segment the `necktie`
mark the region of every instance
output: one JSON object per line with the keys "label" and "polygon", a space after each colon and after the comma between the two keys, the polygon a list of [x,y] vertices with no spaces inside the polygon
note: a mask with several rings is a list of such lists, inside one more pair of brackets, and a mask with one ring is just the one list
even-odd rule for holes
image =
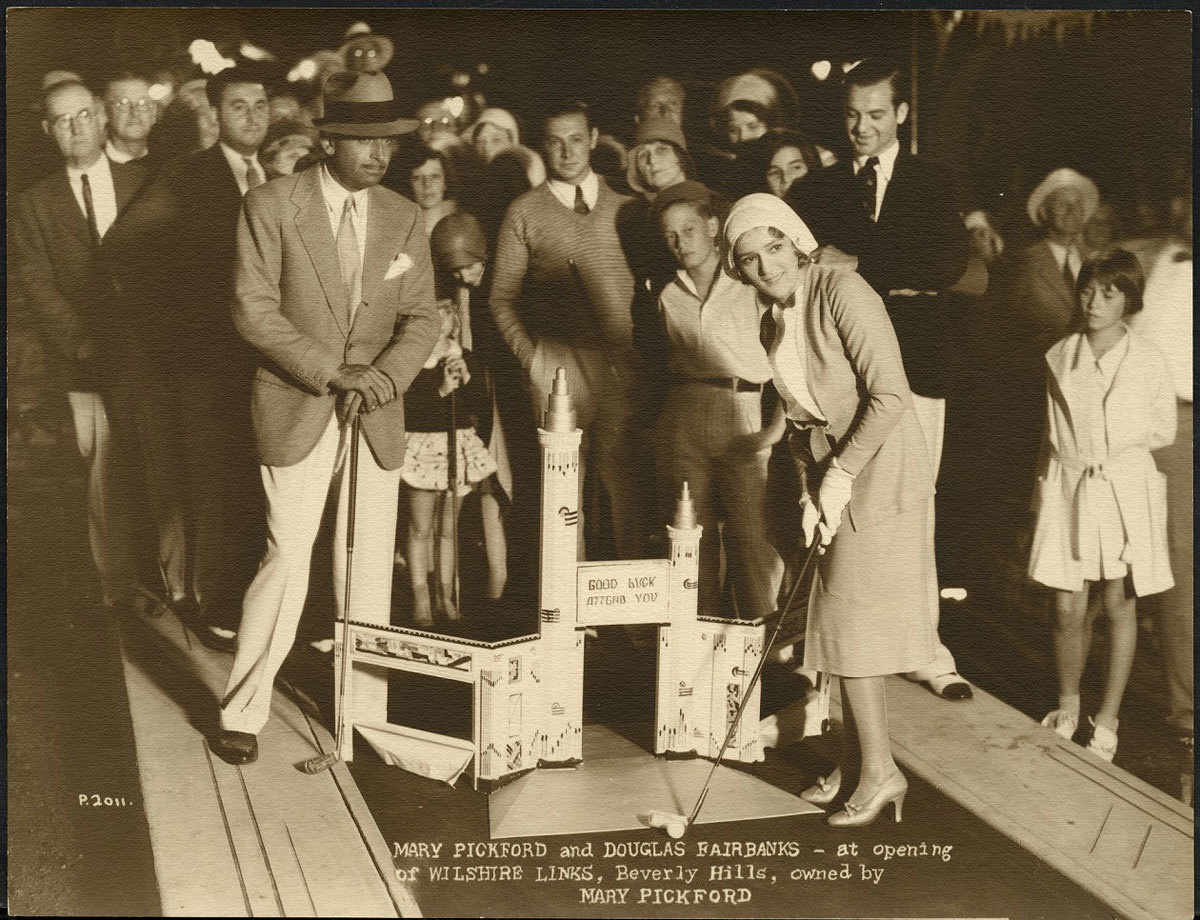
{"label": "necktie", "polygon": [[575,194],[573,210],[578,214],[585,215],[589,213],[589,208],[584,198],[581,186],[576,185],[575,188]]}
{"label": "necktie", "polygon": [[94,205],[92,192],[88,175],[86,173],[81,176],[82,194],[84,202],[86,220],[88,225],[90,238],[93,246],[98,246],[101,240]]}
{"label": "necktie", "polygon": [[347,311],[348,319],[352,324],[361,296],[361,267],[358,242],[353,222],[353,217],[355,210],[355,198],[349,194],[345,200],[336,239],[338,256],[343,280],[347,293]]}
{"label": "necktie", "polygon": [[252,157],[244,157],[246,169],[245,177],[246,175],[247,190],[253,189],[259,185],[264,181],[261,177]]}
{"label": "necktie", "polygon": [[867,160],[855,178],[860,187],[860,202],[863,213],[869,221],[874,222],[875,218],[878,158],[872,155]]}
{"label": "necktie", "polygon": [[768,307],[764,313],[760,321],[760,341],[765,351],[769,354],[776,338],[778,325],[773,315],[774,307]]}
{"label": "necktie", "polygon": [[1076,279],[1071,267],[1070,259],[1071,251],[1069,248],[1067,252],[1064,256],[1062,271],[1064,280],[1069,290],[1074,292],[1076,284]]}

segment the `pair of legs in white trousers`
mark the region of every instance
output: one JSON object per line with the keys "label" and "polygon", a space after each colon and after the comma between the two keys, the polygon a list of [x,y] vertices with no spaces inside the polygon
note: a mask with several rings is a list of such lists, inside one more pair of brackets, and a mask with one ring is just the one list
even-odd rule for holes
{"label": "pair of legs in white trousers", "polygon": [[[924,436],[932,465],[933,479],[936,484],[944,441],[944,430],[946,414],[946,400],[941,398],[932,398],[913,394],[914,407]],[[906,674],[907,679],[920,682],[926,681],[956,672],[956,664],[952,654],[938,637],[934,658],[928,666]],[[928,523],[926,540],[929,558],[935,558],[935,497],[931,495],[929,499]],[[932,596],[929,608],[931,612],[933,631],[936,638],[939,620],[939,587],[935,577],[929,587]]]}
{"label": "pair of legs in white trousers", "polygon": [[[268,719],[274,679],[292,646],[308,592],[312,551],[328,496],[336,494],[337,509],[333,547],[333,574],[338,618],[344,616],[349,468],[350,425],[340,426],[335,413],[315,446],[301,462],[287,467],[260,467],[266,498],[268,537],[266,552],[245,597],[232,671],[223,697],[220,721],[221,729],[257,734]],[[364,437],[360,434],[351,620],[381,624],[389,623],[400,470],[384,470],[377,464]]]}

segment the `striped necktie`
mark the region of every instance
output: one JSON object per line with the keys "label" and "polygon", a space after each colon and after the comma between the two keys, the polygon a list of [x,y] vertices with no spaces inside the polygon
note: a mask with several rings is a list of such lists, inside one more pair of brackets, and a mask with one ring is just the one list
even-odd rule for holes
{"label": "striped necktie", "polygon": [[257,167],[252,157],[244,157],[245,165],[245,174],[247,190],[253,189],[264,182],[260,175]]}
{"label": "striped necktie", "polygon": [[875,221],[878,158],[872,155],[866,161],[855,178],[860,187],[860,202],[863,213],[870,222]]}

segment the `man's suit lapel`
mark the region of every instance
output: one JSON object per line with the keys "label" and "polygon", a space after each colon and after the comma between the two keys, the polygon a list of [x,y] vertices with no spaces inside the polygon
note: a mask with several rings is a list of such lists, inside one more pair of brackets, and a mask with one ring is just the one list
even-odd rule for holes
{"label": "man's suit lapel", "polygon": [[299,176],[291,200],[296,207],[295,224],[318,277],[328,306],[343,336],[348,336],[349,331],[346,313],[347,293],[342,279],[336,251],[336,244],[330,228],[326,203],[320,187],[318,167],[312,167]]}
{"label": "man's suit lapel", "polygon": [[59,170],[55,175],[54,181],[48,188],[48,205],[55,216],[54,224],[62,229],[64,236],[74,239],[86,248],[91,245],[87,221],[75,197],[65,170]]}
{"label": "man's suit lapel", "polygon": [[902,204],[898,204],[898,200],[902,200],[907,190],[910,172],[907,168],[907,156],[902,148],[898,153],[893,165],[892,175],[884,190],[884,197],[875,223],[880,226],[886,223],[893,213],[902,213],[904,209]]}
{"label": "man's suit lapel", "polygon": [[398,218],[394,213],[390,196],[383,194],[378,187],[374,187],[368,192],[369,198],[366,245],[363,265],[362,302],[367,305],[372,303],[386,272],[391,259],[396,254],[392,249],[390,228],[398,226]]}
{"label": "man's suit lapel", "polygon": [[1039,273],[1042,283],[1048,291],[1054,292],[1056,297],[1065,307],[1068,315],[1074,315],[1075,308],[1074,293],[1068,287],[1048,241],[1044,240],[1040,243],[1039,262]]}

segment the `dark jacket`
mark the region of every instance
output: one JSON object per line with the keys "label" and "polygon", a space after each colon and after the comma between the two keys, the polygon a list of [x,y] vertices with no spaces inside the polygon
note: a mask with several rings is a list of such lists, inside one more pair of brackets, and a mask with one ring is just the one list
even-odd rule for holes
{"label": "dark jacket", "polygon": [[115,270],[120,274],[124,288],[134,291],[143,322],[158,344],[157,354],[167,355],[175,372],[186,374],[228,374],[235,366],[249,374],[253,355],[236,333],[231,318],[237,223],[242,204],[239,187],[219,144],[204,150],[188,154],[164,165],[129,211],[127,223],[113,240]]}
{"label": "dark jacket", "polygon": [[912,390],[930,396],[945,396],[951,370],[945,359],[965,307],[961,299],[949,294],[936,297],[889,297],[891,291],[943,292],[955,284],[965,273],[969,257],[969,238],[951,196],[949,179],[938,167],[900,150],[875,223],[864,217],[851,159],[809,174],[795,184],[788,196],[789,202],[808,225],[819,245],[831,245],[858,258],[858,272],[884,300],[899,340]]}
{"label": "dark jacket", "polygon": [[[139,163],[111,164],[118,216],[98,249],[91,244],[87,222],[71,190],[65,168],[61,168],[17,196],[13,206],[11,238],[14,268],[30,307],[37,318],[46,347],[49,373],[69,390],[101,390],[124,363],[136,359],[142,331],[128,321],[122,290],[109,268],[109,244],[127,218],[129,204],[145,180],[146,168]],[[83,342],[90,343],[94,358],[81,363],[76,356]]]}
{"label": "dark jacket", "polygon": [[964,272],[969,255],[969,239],[950,194],[948,179],[936,166],[900,150],[876,223],[864,218],[859,202],[859,188],[854,179],[853,161],[849,158],[827,169],[812,172],[796,183],[789,194],[789,202],[807,224],[821,246],[831,244],[859,258],[858,272],[885,299],[891,290],[942,291],[957,282]]}

